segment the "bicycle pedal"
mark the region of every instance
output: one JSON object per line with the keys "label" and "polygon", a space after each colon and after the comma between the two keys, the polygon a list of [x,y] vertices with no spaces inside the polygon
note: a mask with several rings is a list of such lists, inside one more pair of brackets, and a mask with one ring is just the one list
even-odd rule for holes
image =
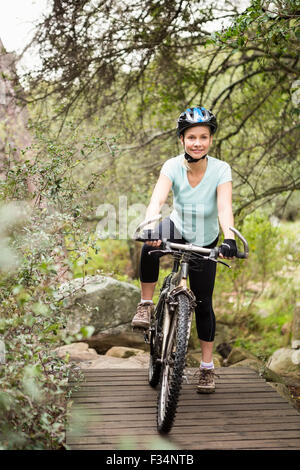
{"label": "bicycle pedal", "polygon": [[147,332],[144,332],[144,341],[146,344],[150,344],[149,334],[148,330]]}

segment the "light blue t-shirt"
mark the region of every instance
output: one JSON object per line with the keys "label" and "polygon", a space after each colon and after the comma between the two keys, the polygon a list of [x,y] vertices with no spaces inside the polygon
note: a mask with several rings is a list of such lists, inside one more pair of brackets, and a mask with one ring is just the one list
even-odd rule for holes
{"label": "light blue t-shirt", "polygon": [[219,228],[217,204],[217,186],[226,182],[232,181],[231,169],[228,163],[207,155],[207,167],[204,176],[198,185],[193,188],[188,181],[187,170],[183,163],[185,155],[181,154],[166,161],[162,166],[161,173],[165,175],[172,181],[173,203],[173,208],[170,217],[177,229],[188,242],[201,246],[205,246],[211,244],[217,237],[219,233]]}

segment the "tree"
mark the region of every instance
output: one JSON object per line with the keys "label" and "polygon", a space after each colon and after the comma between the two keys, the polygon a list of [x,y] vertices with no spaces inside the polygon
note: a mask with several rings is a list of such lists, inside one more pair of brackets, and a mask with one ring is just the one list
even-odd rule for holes
{"label": "tree", "polygon": [[[299,136],[299,108],[294,96],[299,76],[299,0],[268,2],[261,0],[253,0],[243,13],[239,13],[233,2],[217,2],[206,5],[197,0],[155,1],[132,2],[79,0],[72,2],[57,0],[52,3],[52,10],[39,27],[35,40],[40,49],[42,66],[39,72],[27,77],[32,93],[31,100],[59,99],[59,106],[54,116],[63,118],[76,109],[81,120],[98,116],[102,125],[109,127],[107,133],[119,133],[120,151],[117,162],[113,158],[115,175],[122,175],[118,189],[128,188],[128,174],[124,168],[131,152],[135,155],[134,164],[137,170],[130,180],[133,186],[143,183],[143,176],[147,170],[146,186],[152,185],[163,160],[178,149],[174,140],[177,115],[188,105],[201,103],[216,113],[221,126],[215,140],[213,155],[231,163],[234,172],[236,213],[240,215],[283,194],[285,202],[300,187],[298,142]],[[217,17],[221,20],[231,19],[231,26],[210,34],[209,23]]]}

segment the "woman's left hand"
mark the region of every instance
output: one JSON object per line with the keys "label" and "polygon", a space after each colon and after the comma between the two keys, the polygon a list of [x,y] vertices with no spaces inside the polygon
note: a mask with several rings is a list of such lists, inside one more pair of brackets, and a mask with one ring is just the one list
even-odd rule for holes
{"label": "woman's left hand", "polygon": [[236,256],[237,252],[237,248],[236,241],[233,239],[224,239],[224,240],[220,247],[220,251],[219,254],[220,258],[232,259],[232,258]]}

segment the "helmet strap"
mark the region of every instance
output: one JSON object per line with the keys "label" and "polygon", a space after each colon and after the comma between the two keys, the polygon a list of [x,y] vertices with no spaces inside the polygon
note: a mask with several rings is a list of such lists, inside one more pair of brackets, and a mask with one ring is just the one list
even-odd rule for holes
{"label": "helmet strap", "polygon": [[187,163],[195,163],[203,159],[207,156],[207,154],[198,159],[193,159],[195,158],[191,157],[186,151],[184,155],[185,159],[189,162]]}

